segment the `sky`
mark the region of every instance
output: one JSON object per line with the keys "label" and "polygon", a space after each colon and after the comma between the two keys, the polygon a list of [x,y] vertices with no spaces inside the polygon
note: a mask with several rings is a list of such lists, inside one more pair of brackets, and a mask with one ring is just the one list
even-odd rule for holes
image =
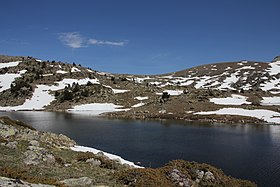
{"label": "sky", "polygon": [[140,0],[44,0],[10,0],[1,2],[0,21],[0,54],[18,56],[31,56],[45,60],[53,60],[79,64],[96,70],[115,73],[152,74],[159,74],[177,71],[203,64],[244,60],[271,61],[275,56],[280,55],[280,17],[279,13],[280,1],[276,0]]}

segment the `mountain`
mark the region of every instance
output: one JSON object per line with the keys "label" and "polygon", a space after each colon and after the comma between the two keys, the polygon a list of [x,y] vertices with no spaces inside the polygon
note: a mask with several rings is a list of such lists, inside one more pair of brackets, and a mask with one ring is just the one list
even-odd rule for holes
{"label": "mountain", "polygon": [[280,57],[275,57],[272,62],[259,62],[244,60],[237,62],[229,62],[204,65],[176,72],[160,75],[144,75],[116,74],[101,72],[75,64],[52,61],[44,61],[31,57],[15,57],[0,55],[0,110],[4,111],[15,110],[37,110],[77,112],[85,114],[97,115],[102,114],[113,118],[156,119],[182,119],[190,121],[222,122],[229,123],[280,123]]}

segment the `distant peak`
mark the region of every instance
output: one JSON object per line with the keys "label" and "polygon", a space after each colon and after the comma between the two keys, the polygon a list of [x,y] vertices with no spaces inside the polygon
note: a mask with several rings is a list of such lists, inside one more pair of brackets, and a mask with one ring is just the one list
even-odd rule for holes
{"label": "distant peak", "polygon": [[280,56],[276,56],[272,61],[273,62],[280,61]]}

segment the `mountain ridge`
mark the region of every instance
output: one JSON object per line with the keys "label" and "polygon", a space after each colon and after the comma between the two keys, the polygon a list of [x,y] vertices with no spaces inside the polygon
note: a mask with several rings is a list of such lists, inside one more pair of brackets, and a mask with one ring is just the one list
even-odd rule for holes
{"label": "mountain ridge", "polygon": [[84,113],[97,115],[104,114],[109,117],[143,119],[151,118],[162,119],[181,119],[194,121],[253,123],[280,123],[279,105],[280,95],[280,56],[275,57],[270,63],[244,60],[236,62],[217,63],[198,66],[175,72],[158,75],[147,75],[117,74],[101,72],[83,67],[79,64],[70,64],[52,61],[44,61],[31,57],[13,57],[0,55],[0,110],[4,111],[15,110],[34,110],[63,111]]}

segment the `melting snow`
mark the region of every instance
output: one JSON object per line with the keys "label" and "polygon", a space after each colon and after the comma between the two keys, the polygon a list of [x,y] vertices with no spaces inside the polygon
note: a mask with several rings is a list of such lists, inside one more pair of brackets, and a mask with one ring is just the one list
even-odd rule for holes
{"label": "melting snow", "polygon": [[[181,90],[165,90],[162,92],[166,92],[172,96],[175,96],[180,95],[184,92]],[[156,93],[156,95],[162,95],[162,93]]]}
{"label": "melting snow", "polygon": [[19,74],[9,74],[7,73],[3,75],[0,75],[0,92],[1,92],[10,88],[11,83],[15,80],[15,78],[21,77],[21,75]]}
{"label": "melting snow", "polygon": [[61,70],[57,70],[56,73],[61,74],[67,74],[68,72]]}
{"label": "melting snow", "polygon": [[262,83],[260,86],[260,88],[265,91],[268,91],[272,89],[279,89],[280,87],[280,79],[277,79],[273,80],[268,81],[270,82]]}
{"label": "melting snow", "polygon": [[27,72],[27,70],[22,70],[20,71],[16,74],[11,73],[7,73],[3,75],[0,75],[0,92],[4,91],[5,90],[9,89],[11,84],[16,78],[21,77],[21,75]]}
{"label": "melting snow", "polygon": [[131,90],[119,89],[115,89],[110,86],[104,85],[102,86],[112,89],[113,93],[116,94],[128,92]]}
{"label": "melting snow", "polygon": [[223,98],[212,98],[211,97],[210,102],[212,102],[219,105],[238,105],[247,104],[251,104],[251,102],[248,102],[246,101],[247,97],[241,95],[233,94],[232,93],[231,97]]}
{"label": "melting snow", "polygon": [[133,167],[138,168],[143,168],[139,166],[134,164],[135,163],[125,160],[119,156],[104,152],[94,148],[82,146],[73,146],[75,147],[71,147],[71,150],[79,152],[90,152],[94,154],[96,154],[100,152],[103,152],[105,156],[106,156],[110,159],[113,160],[120,161],[121,164],[127,164]]}
{"label": "melting snow", "polygon": [[43,77],[52,76],[54,74],[44,74]]}
{"label": "melting snow", "polygon": [[137,97],[133,97],[136,99],[140,101],[148,99],[150,97],[143,97],[139,96]]}
{"label": "melting snow", "polygon": [[145,82],[143,81],[151,79],[149,76],[144,78],[137,77],[133,80],[135,80],[135,82],[140,83]]}
{"label": "melting snow", "polygon": [[275,96],[273,97],[263,97],[263,100],[261,101],[261,105],[265,105],[269,106],[276,105],[280,105],[280,97]]}
{"label": "melting snow", "polygon": [[272,62],[268,64],[272,67],[268,69],[269,74],[271,75],[275,75],[279,73],[280,73],[280,61],[275,61],[277,62]]}
{"label": "melting snow", "polygon": [[83,114],[94,115],[99,115],[103,113],[112,112],[121,111],[125,111],[129,109],[119,109],[124,107],[120,105],[116,105],[112,103],[90,103],[92,104],[87,104],[74,106],[74,108],[73,109],[69,109],[66,111],[70,112]]}
{"label": "melting snow", "polygon": [[76,72],[80,72],[81,70],[75,67],[72,67],[71,71],[72,73]]}
{"label": "melting snow", "polygon": [[233,84],[237,82],[239,78],[236,76],[237,72],[233,74],[231,74],[231,76],[226,78],[221,85],[221,86],[218,87],[218,89],[232,89],[230,90],[235,89],[231,87],[231,84]]}
{"label": "melting snow", "polygon": [[254,117],[265,121],[271,123],[275,123],[280,124],[280,113],[268,110],[261,109],[251,110],[244,109],[240,108],[224,108],[216,111],[200,112],[195,113],[195,114],[204,115],[209,115],[213,114],[222,115],[236,115],[243,116]]}
{"label": "melting snow", "polygon": [[49,91],[54,91],[62,89],[69,84],[71,86],[74,82],[80,84],[78,85],[83,85],[88,84],[86,83],[90,81],[94,84],[99,84],[99,81],[96,79],[92,79],[86,78],[84,79],[65,79],[59,82],[56,82],[56,85],[46,86],[48,85],[37,85],[37,87],[34,92],[32,97],[29,99],[27,99],[23,105],[15,106],[0,107],[0,110],[10,111],[13,110],[40,110],[51,103],[55,98],[54,96],[49,93]]}
{"label": "melting snow", "polygon": [[128,92],[131,90],[119,89],[113,89],[112,87],[112,89],[115,94]]}
{"label": "melting snow", "polygon": [[140,107],[146,104],[141,102],[137,104],[136,104],[130,107],[135,108]]}
{"label": "melting snow", "polygon": [[15,62],[1,63],[0,64],[0,70],[1,68],[5,68],[8,67],[6,68],[11,67],[18,66],[19,63],[23,61],[15,61]]}

